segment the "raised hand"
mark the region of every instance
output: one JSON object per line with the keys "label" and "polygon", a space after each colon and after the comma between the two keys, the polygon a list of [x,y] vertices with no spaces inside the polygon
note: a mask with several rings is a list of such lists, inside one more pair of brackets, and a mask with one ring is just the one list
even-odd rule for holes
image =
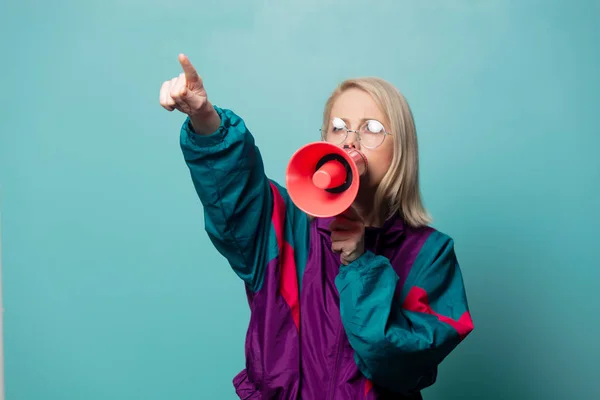
{"label": "raised hand", "polygon": [[217,114],[208,100],[207,94],[202,79],[186,55],[180,54],[178,58],[182,68],[183,72],[176,77],[163,83],[160,90],[160,103],[162,107],[169,111],[177,110],[189,116],[195,131],[202,134],[211,133],[219,127],[220,120]]}

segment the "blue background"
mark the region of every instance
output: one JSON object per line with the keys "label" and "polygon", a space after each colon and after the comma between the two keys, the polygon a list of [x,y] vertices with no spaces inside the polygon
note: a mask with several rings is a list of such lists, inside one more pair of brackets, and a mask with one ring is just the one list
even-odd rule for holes
{"label": "blue background", "polygon": [[178,52],[187,53],[204,79],[211,101],[243,115],[261,148],[269,176],[282,182],[289,157],[302,144],[318,139],[323,102],[339,81],[352,76],[375,75],[390,80],[406,95],[415,115],[419,137],[424,198],[438,228],[454,237],[477,330],[442,364],[438,384],[424,392],[425,399],[599,399],[600,320],[598,238],[600,187],[599,137],[600,5],[592,1],[360,1],[356,0],[224,1],[59,0],[52,2],[13,0],[0,4],[0,90],[0,183],[3,230],[6,389],[9,400],[235,399],[230,379],[243,367],[243,343],[249,313],[242,284],[211,245],[204,231],[202,211],[180,152],[177,135],[184,116],[161,109],[158,96],[161,83],[179,74]]}

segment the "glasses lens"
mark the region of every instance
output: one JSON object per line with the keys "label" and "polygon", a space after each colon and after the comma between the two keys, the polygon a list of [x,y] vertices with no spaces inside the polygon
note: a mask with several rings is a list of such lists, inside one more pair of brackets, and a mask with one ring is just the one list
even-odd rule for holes
{"label": "glasses lens", "polygon": [[361,145],[370,148],[374,148],[379,146],[383,141],[385,137],[385,130],[383,125],[381,122],[374,120],[370,120],[365,123],[361,129]]}
{"label": "glasses lens", "polygon": [[331,123],[327,128],[325,139],[326,141],[337,145],[343,143],[347,135],[346,126],[345,122],[339,118],[333,118]]}

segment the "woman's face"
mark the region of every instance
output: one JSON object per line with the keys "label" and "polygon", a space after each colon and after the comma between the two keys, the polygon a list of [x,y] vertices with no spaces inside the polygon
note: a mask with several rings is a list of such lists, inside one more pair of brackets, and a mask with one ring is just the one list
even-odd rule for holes
{"label": "woman's face", "polygon": [[385,131],[389,132],[389,123],[383,112],[368,93],[356,88],[349,88],[339,95],[332,106],[329,123],[325,137],[327,141],[342,147],[347,146],[354,147],[366,156],[368,163],[368,170],[361,182],[361,192],[364,188],[371,190],[377,188],[383,177],[390,168],[393,155],[393,144],[392,136],[387,137]]}

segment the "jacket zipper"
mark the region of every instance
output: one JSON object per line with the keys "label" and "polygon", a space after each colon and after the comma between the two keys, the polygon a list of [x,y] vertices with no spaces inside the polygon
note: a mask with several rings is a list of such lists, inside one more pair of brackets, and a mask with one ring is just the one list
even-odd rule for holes
{"label": "jacket zipper", "polygon": [[339,366],[339,360],[342,349],[343,343],[341,339],[341,332],[343,328],[341,325],[338,329],[338,332],[336,336],[337,345],[337,349],[334,367],[333,373],[331,379],[331,383],[329,393],[330,391],[330,399],[333,400],[335,399],[335,393],[337,377]]}

